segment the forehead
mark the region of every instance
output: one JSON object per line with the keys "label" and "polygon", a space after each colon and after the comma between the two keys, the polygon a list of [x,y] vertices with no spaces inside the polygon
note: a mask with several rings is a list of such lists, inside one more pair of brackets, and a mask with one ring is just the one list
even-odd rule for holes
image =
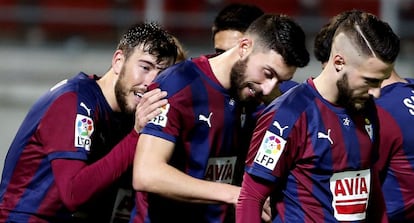
{"label": "forehead", "polygon": [[234,30],[224,30],[217,32],[214,36],[214,46],[216,49],[227,50],[231,48],[237,44],[239,40],[243,35],[241,32]]}
{"label": "forehead", "polygon": [[141,43],[141,45],[134,47],[133,51],[128,60],[145,62],[150,63],[157,66],[157,67],[164,68],[171,65],[173,62],[173,58],[162,58],[157,64],[157,57],[151,54],[146,50],[145,50],[143,45]]}
{"label": "forehead", "polygon": [[362,75],[366,78],[381,79],[385,79],[389,77],[391,72],[394,68],[394,64],[386,63],[375,57],[370,57],[365,59],[360,63],[359,70],[364,74]]}
{"label": "forehead", "polygon": [[292,74],[296,71],[296,67],[292,66],[288,66],[285,62],[284,58],[277,52],[273,50],[269,50],[263,52],[263,51],[252,53],[249,58],[249,61],[252,65],[274,70],[279,76],[280,77],[286,77],[282,79],[289,79],[294,75]]}

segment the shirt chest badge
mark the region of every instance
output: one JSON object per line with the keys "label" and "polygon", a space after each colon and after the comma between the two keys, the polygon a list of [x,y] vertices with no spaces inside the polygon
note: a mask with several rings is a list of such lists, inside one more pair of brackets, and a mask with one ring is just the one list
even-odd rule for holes
{"label": "shirt chest badge", "polygon": [[371,183],[370,174],[370,169],[365,170],[351,171],[347,171],[333,174],[330,180],[330,188],[333,198],[332,202],[332,206],[334,210],[334,214],[335,218],[339,221],[355,221],[364,220],[366,216],[366,212],[370,190],[370,181]]}

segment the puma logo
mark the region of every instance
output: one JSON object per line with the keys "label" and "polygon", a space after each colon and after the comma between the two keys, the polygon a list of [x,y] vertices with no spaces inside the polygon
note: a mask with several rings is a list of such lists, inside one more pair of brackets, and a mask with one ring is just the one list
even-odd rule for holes
{"label": "puma logo", "polygon": [[91,108],[90,110],[86,105],[86,103],[85,105],[82,101],[80,104],[81,108],[82,106],[87,112],[89,117],[90,115]]}
{"label": "puma logo", "polygon": [[333,144],[333,141],[330,137],[330,135],[331,129],[328,129],[328,133],[326,134],[322,132],[318,132],[318,136],[316,137],[320,138],[323,138],[328,139],[331,145]]}
{"label": "puma logo", "polygon": [[211,124],[210,119],[212,115],[212,113],[211,111],[208,117],[207,117],[202,114],[199,115],[199,119],[200,121],[204,121],[207,122],[208,125],[211,129]]}
{"label": "puma logo", "polygon": [[273,124],[275,127],[279,129],[280,135],[281,136],[283,136],[283,132],[285,128],[286,129],[289,127],[287,126],[281,127],[280,123],[278,121],[274,121]]}

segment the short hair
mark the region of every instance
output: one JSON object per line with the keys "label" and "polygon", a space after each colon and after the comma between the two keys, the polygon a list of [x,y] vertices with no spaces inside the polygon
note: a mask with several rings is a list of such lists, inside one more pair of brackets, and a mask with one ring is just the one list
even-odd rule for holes
{"label": "short hair", "polygon": [[164,29],[156,22],[148,22],[144,23],[140,23],[132,25],[122,36],[118,44],[117,49],[122,50],[124,53],[127,60],[133,52],[134,48],[138,46],[142,46],[144,51],[156,57],[156,63],[160,62],[164,60],[172,60],[173,64],[177,57],[177,47],[175,43],[174,37]]}
{"label": "short hair", "polygon": [[349,15],[347,19],[340,23],[335,33],[334,38],[340,33],[344,33],[353,43],[360,52],[364,55],[371,56],[375,56],[381,60],[388,63],[393,63],[396,59],[400,50],[400,40],[387,23],[381,20],[376,16],[370,13],[364,12],[360,13],[353,13]]}
{"label": "short hair", "polygon": [[315,37],[314,44],[314,55],[316,59],[322,63],[326,63],[329,59],[332,45],[333,37],[337,28],[350,14],[355,13],[360,13],[356,11],[345,11],[331,18],[328,23],[324,25]]}
{"label": "short hair", "polygon": [[225,30],[235,30],[244,33],[252,22],[259,17],[264,14],[264,11],[258,7],[254,5],[248,4],[234,3],[226,6],[219,12],[215,18],[212,28],[213,38],[217,32]]}
{"label": "short hair", "polygon": [[174,36],[174,38],[173,36],[177,49],[177,57],[175,63],[178,63],[183,61],[187,59],[187,52],[184,47],[182,43],[181,42],[178,38]]}
{"label": "short hair", "polygon": [[246,35],[250,35],[254,37],[257,43],[262,50],[274,50],[282,56],[286,64],[290,66],[303,67],[309,63],[309,53],[306,47],[306,38],[303,30],[293,19],[286,15],[280,14],[264,14],[253,22],[246,31]]}

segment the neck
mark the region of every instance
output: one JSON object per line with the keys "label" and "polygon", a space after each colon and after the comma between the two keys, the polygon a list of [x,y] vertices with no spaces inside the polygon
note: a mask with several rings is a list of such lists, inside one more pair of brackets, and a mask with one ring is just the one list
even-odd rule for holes
{"label": "neck", "polygon": [[399,82],[406,83],[407,83],[407,81],[399,76],[396,72],[397,71],[393,70],[390,77],[389,78],[384,80],[381,85],[381,87],[384,87],[391,84]]}
{"label": "neck", "polygon": [[313,80],[315,87],[318,92],[324,99],[333,104],[336,104],[338,96],[338,90],[336,84],[336,78],[334,78],[334,74],[331,72],[335,72],[333,71],[329,71],[326,66],[322,71],[320,75],[319,75],[314,79]]}
{"label": "neck", "polygon": [[209,60],[210,65],[214,75],[215,75],[217,79],[224,88],[229,89],[231,86],[231,80],[230,75],[233,64],[236,62],[239,57],[237,53],[237,49],[238,48],[234,47],[219,55],[211,58]]}

